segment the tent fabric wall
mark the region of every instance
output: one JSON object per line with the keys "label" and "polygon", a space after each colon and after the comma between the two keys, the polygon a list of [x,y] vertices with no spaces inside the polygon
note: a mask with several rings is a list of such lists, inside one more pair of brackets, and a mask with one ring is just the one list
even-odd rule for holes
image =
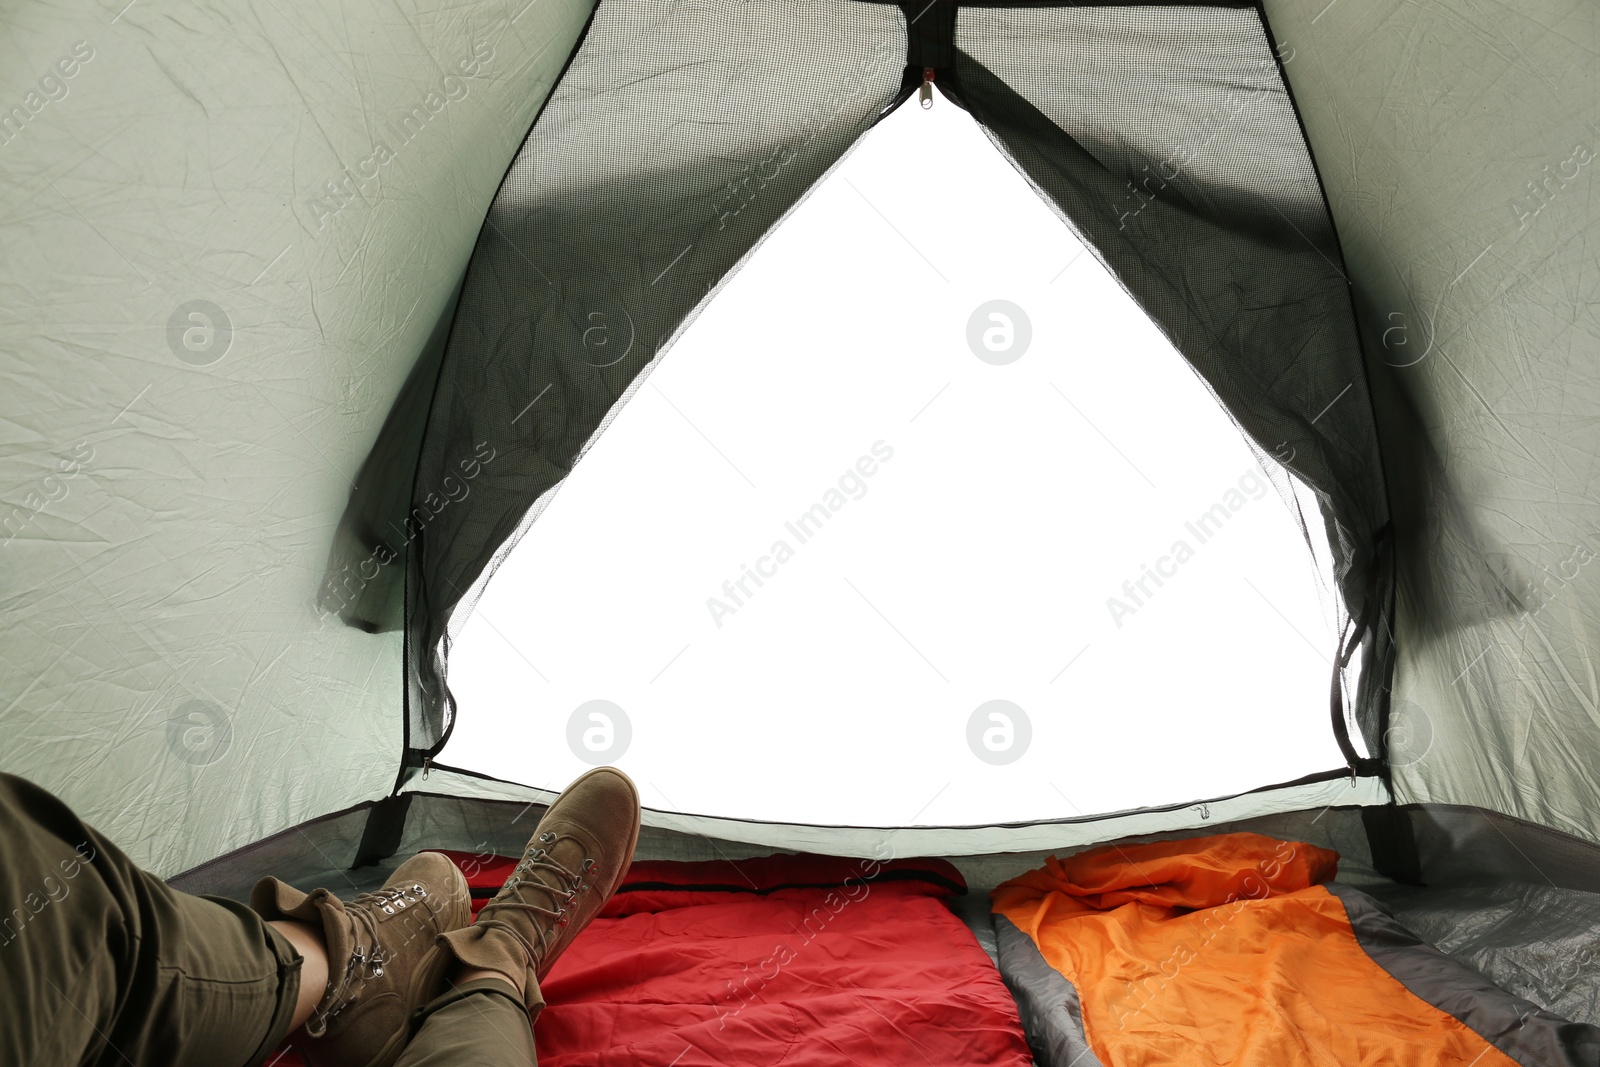
{"label": "tent fabric wall", "polygon": [[[647,810],[636,853],[639,859],[739,860],[795,850],[842,856],[938,856],[954,864],[973,888],[991,887],[1055,855],[1107,841],[1170,839],[1242,830],[1317,844],[1340,852],[1342,877],[1359,885],[1392,885],[1374,868],[1362,822],[1363,805],[1373,803],[1381,785],[1370,778],[1353,790],[1346,779],[1316,787],[1283,788],[1207,805],[1205,819],[1197,809],[1080,823],[991,828],[855,828],[805,827],[681,816]],[[168,879],[178,889],[244,898],[265,869],[297,885],[334,885],[342,894],[376,888],[393,868],[420,849],[443,848],[475,854],[517,855],[554,794],[435,769],[427,780],[412,778],[404,795],[411,800],[395,855],[368,866],[349,867],[360,837],[365,808],[326,817],[246,847]],[[954,851],[941,852],[938,845],[948,842]]]}
{"label": "tent fabric wall", "polygon": [[[886,842],[900,856],[926,855],[955,856],[1051,849],[1072,849],[1134,835],[1175,832],[1209,832],[1216,824],[1301,810],[1322,810],[1382,805],[1389,795],[1377,777],[1352,778],[1337,774],[1264,788],[1247,793],[1157,809],[1006,825],[873,827],[802,825],[645,809],[644,826],[767,848],[817,852],[830,855],[866,857]],[[427,773],[408,771],[400,788],[403,794],[438,794],[488,801],[515,801],[527,806],[546,805],[556,796],[549,791],[451,768],[433,767]]]}
{"label": "tent fabric wall", "polygon": [[[0,608],[8,615],[1,694],[9,769],[51,787],[145,864],[167,873],[389,791],[402,741],[400,639],[340,624],[327,604],[323,568],[362,459],[449,304],[500,181],[591,15],[588,0],[378,9],[287,0],[245,10],[147,0],[115,10],[81,2],[8,10],[0,51],[0,169],[9,195],[0,220],[0,495]],[[1262,8],[1319,169],[1356,301],[1397,541],[1399,659],[1389,729],[1377,721],[1399,800],[1483,807],[1600,842],[1600,696],[1594,663],[1600,603],[1594,458],[1600,451],[1594,177],[1600,141],[1600,13],[1580,0],[1488,8],[1463,0],[1395,8],[1370,0],[1304,5],[1264,0]],[[724,37],[658,36],[647,5],[620,0],[601,10],[620,22],[598,64],[640,79],[614,88],[643,116],[585,171],[573,158],[536,191],[581,226],[584,195],[625,170],[683,184],[660,231],[626,229],[576,249],[551,236],[559,253],[631,250],[637,271],[598,270],[599,294],[578,285],[550,306],[555,330],[648,285],[679,287],[649,315],[625,299],[639,343],[624,361],[566,374],[577,415],[539,424],[509,490],[519,501],[473,550],[478,563],[433,559],[440,595],[462,596],[569,462],[671,332],[902,86],[904,19],[893,6],[754,3],[723,11]],[[727,79],[767,108],[743,122],[679,123],[680,156],[648,138],[657,109],[699,109],[701,52],[737,59]],[[607,135],[582,66],[560,114],[574,136]],[[423,452],[416,485],[429,493],[462,459],[443,438]],[[502,382],[444,382],[433,415],[453,417]],[[736,236],[675,262],[666,237],[725,227]],[[796,78],[793,57],[802,45],[836,65],[835,77]],[[814,145],[751,195],[787,145],[814,135]],[[392,563],[356,554],[357,592]],[[439,647],[448,610],[427,611],[426,654]],[[443,716],[412,722],[414,745],[442,734]],[[423,551],[439,550],[450,523],[432,522]],[[519,415],[508,394],[493,399],[496,414]],[[647,218],[663,200],[630,205]]]}
{"label": "tent fabric wall", "polygon": [[1360,308],[1395,511],[1400,589],[1392,731],[1405,747],[1392,772],[1399,799],[1480,806],[1600,842],[1600,693],[1595,658],[1600,642],[1600,495],[1595,488],[1600,402],[1600,270],[1596,270],[1600,81],[1600,11],[1581,0],[1490,6],[1459,0],[1399,7],[1370,0],[1343,0],[1327,8],[1268,0],[1264,6],[1278,38],[1293,56],[1284,65],[1319,163]]}
{"label": "tent fabric wall", "polygon": [[0,215],[0,524],[0,608],[6,619],[0,692],[6,769],[48,786],[150,869],[169,874],[306,820],[389,792],[401,747],[399,639],[345,627],[315,603],[331,537],[363,457],[458,279],[497,182],[590,11],[586,0],[478,4],[445,9],[278,0],[262,6],[67,3],[12,6],[0,20],[0,178],[8,194]]}

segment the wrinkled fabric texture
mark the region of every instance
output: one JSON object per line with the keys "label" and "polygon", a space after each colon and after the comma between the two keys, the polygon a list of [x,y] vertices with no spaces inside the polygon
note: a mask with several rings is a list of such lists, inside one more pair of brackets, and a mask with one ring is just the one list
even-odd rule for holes
{"label": "wrinkled fabric texture", "polygon": [[0,919],[0,1067],[235,1067],[262,1064],[289,1028],[300,987],[300,958],[288,942],[239,902],[179,893],[146,871],[44,789],[12,775],[0,774]]}
{"label": "wrinkled fabric texture", "polygon": [[[344,627],[316,607],[331,535],[362,462],[462,273],[499,182],[588,15],[588,3],[453,5],[423,11],[278,0],[269,8],[135,4],[112,17],[81,1],[8,7],[2,171],[10,204],[0,239],[4,413],[6,675],[0,677],[10,765],[51,786],[158,874],[180,870],[298,823],[379,796],[392,784],[400,739],[400,642]],[[1349,0],[1331,6],[1268,0],[1262,5],[1331,209],[1366,348],[1399,554],[1393,737],[1412,738],[1394,770],[1400,800],[1478,805],[1600,841],[1594,652],[1600,609],[1593,460],[1600,447],[1594,193],[1599,25],[1585,0],[1493,6],[1462,0],[1407,5]],[[720,183],[770,176],[787,130],[704,167],[706,216],[740,207]],[[641,106],[706,98],[687,61],[638,79]],[[325,591],[358,598],[396,572],[363,543]],[[757,67],[746,85],[782,114],[806,82]],[[760,37],[751,57],[791,67],[801,34]],[[688,242],[652,263],[652,280]],[[62,100],[35,91],[48,75]],[[440,73],[473,71],[443,87]]]}
{"label": "wrinkled fabric texture", "polygon": [[[0,1067],[296,1067],[306,1061],[286,1042],[301,987],[302,958],[287,940],[241,902],[180,892],[145,870],[47,791],[23,779],[0,772],[0,898],[10,909],[0,913],[0,999],[6,1018],[0,1029]],[[418,1010],[397,1067],[461,1064],[533,1067],[535,1049],[528,1015],[509,984],[487,979],[447,990]]]}
{"label": "wrinkled fabric texture", "polygon": [[1515,884],[1417,888],[1401,886],[1367,889],[1400,921],[1435,946],[1477,969],[1497,984],[1572,1020],[1600,1026],[1600,893],[1545,885]]}
{"label": "wrinkled fabric texture", "polygon": [[[0,610],[5,615],[0,696],[5,768],[50,788],[147,870],[166,877],[299,824],[383,796],[394,782],[402,740],[401,639],[344,625],[347,609],[395,599],[401,563],[336,529],[352,495],[389,493],[362,464],[460,277],[500,179],[586,20],[593,0],[495,0],[467,5],[328,4],[323,0],[274,0],[270,6],[120,3],[113,9],[64,0],[5,7],[0,75],[0,179],[8,209],[0,225]],[[405,531],[374,523],[403,552]],[[61,99],[43,102],[41,77]]]}
{"label": "wrinkled fabric texture", "polygon": [[1456,803],[1501,812],[1600,842],[1600,732],[1596,732],[1596,648],[1600,643],[1600,496],[1594,488],[1594,461],[1600,450],[1600,274],[1595,271],[1600,82],[1595,76],[1600,25],[1588,0],[1490,6],[1464,0],[1399,5],[1382,0],[1344,0],[1334,5],[1263,0],[1264,14],[1289,53],[1284,65],[1340,238],[1365,346],[1397,541],[1396,666],[1391,716],[1395,791],[1400,802]]}
{"label": "wrinkled fabric texture", "polygon": [[1600,1028],[1562,1018],[1495,985],[1479,972],[1459,964],[1403,926],[1368,894],[1336,882],[1325,887],[1342,903],[1358,944],[1376,964],[1418,998],[1445,1011],[1519,1063],[1571,1067],[1600,1064]]}
{"label": "wrinkled fabric texture", "polygon": [[[535,1028],[541,1067],[589,1067],[604,1064],[674,1064],[678,1067],[758,1067],[782,1062],[786,1067],[835,1067],[843,1063],[924,1067],[929,1063],[1028,1067],[1031,1061],[1012,999],[983,949],[945,901],[966,887],[957,869],[939,860],[858,860],[781,854],[748,861],[636,862],[619,891],[555,964],[541,985],[546,1002]],[[516,859],[448,853],[460,863],[480,900],[492,894]]]}
{"label": "wrinkled fabric texture", "polygon": [[1077,989],[1043,957],[1034,941],[1004,916],[996,915],[993,919],[997,942],[997,964],[1017,1002],[1027,1038],[1038,1064],[1078,1067],[1104,1067],[1088,1043],[1083,1020],[1082,1005]]}
{"label": "wrinkled fabric texture", "polygon": [[[394,1067],[458,1067],[471,1064],[475,1067],[535,1067],[537,1060],[534,1041],[527,1010],[513,987],[497,979],[483,979],[448,988],[415,1012],[411,1024],[412,1034]],[[307,1067],[307,1061],[296,1046],[286,1043],[267,1062],[267,1067]]]}
{"label": "wrinkled fabric texture", "polygon": [[[1093,1056],[1108,1067],[1150,1067],[1170,1063],[1296,1067],[1330,1062],[1408,1067],[1590,1062],[1592,1029],[1566,1023],[1495,989],[1485,979],[1411,936],[1359,891],[1323,885],[1336,873],[1337,855],[1316,847],[1243,833],[1180,841],[1106,847],[1048,863],[996,888],[990,897],[1002,932],[1012,924],[1081,998],[1081,1036]],[[1063,1048],[1074,1023],[1059,984],[1050,984],[1014,940],[1002,938],[1002,965],[1020,993],[1048,989],[1056,1004],[1031,1003],[1032,1010],[1056,1017],[1032,1028]],[[1359,937],[1351,915],[1360,915]]]}
{"label": "wrinkled fabric texture", "polygon": [[516,1067],[536,1067],[535,1044],[526,1009],[514,988],[497,978],[469,982],[445,991],[418,1011],[413,1035],[394,1067]]}

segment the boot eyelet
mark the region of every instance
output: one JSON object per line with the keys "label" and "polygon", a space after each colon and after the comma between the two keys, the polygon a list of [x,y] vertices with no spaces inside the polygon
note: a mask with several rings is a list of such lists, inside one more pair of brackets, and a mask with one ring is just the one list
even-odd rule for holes
{"label": "boot eyelet", "polygon": [[591,858],[585,858],[582,868],[582,872],[586,874],[592,871],[597,865],[597,861]]}
{"label": "boot eyelet", "polygon": [[553,831],[545,831],[539,835],[538,840],[546,844],[552,843],[556,840],[557,834]]}
{"label": "boot eyelet", "polygon": [[391,915],[395,914],[395,910],[392,906],[386,905],[381,910],[386,914]]}
{"label": "boot eyelet", "polygon": [[420,897],[427,897],[427,890],[422,884],[414,884],[411,888],[413,893]]}

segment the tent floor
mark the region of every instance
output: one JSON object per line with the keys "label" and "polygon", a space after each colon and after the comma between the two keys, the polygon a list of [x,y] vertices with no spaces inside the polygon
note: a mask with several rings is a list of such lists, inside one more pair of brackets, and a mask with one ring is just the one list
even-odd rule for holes
{"label": "tent floor", "polygon": [[[1562,867],[1525,840],[1517,848],[1544,861],[1530,873],[1488,866],[1469,835],[1456,831],[1446,861],[1433,864],[1444,877],[1429,877],[1429,887],[1402,886],[1374,871],[1358,809],[1330,808],[1315,812],[1292,812],[1206,828],[1210,833],[1247,830],[1336,849],[1341,855],[1339,880],[1362,888],[1383,902],[1403,924],[1447,954],[1480,971],[1499,986],[1566,1019],[1600,1025],[1600,968],[1600,894],[1573,884],[1600,884],[1575,877],[1572,863]],[[379,887],[406,856],[426,847],[516,855],[542,812],[542,808],[466,799],[418,798],[409,815],[399,849],[389,858],[354,869],[328,861],[355,855],[368,819],[365,808],[343,813],[294,829],[170,880],[181,890],[246,899],[252,883],[272,873],[304,888],[326,886],[347,897]],[[950,904],[993,960],[997,948],[986,891],[1007,878],[1042,864],[1047,852],[943,857],[962,871],[970,891]],[[639,859],[738,860],[792,850],[709,838],[646,826],[636,854]],[[1202,831],[1184,830],[1138,838],[1199,836]],[[1464,868],[1477,872],[1471,877],[1459,876]]]}

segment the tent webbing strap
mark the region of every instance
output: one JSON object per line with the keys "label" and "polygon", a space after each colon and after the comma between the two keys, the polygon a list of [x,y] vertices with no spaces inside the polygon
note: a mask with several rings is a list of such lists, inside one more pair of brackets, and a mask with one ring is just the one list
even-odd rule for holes
{"label": "tent webbing strap", "polygon": [[407,814],[413,800],[413,793],[400,793],[379,800],[370,808],[363,834],[350,867],[355,868],[370,865],[395,854],[398,850],[403,836]]}
{"label": "tent webbing strap", "polygon": [[1384,876],[1402,884],[1423,885],[1422,859],[1410,813],[1400,807],[1392,800],[1386,805],[1362,807],[1361,814],[1374,869]]}

